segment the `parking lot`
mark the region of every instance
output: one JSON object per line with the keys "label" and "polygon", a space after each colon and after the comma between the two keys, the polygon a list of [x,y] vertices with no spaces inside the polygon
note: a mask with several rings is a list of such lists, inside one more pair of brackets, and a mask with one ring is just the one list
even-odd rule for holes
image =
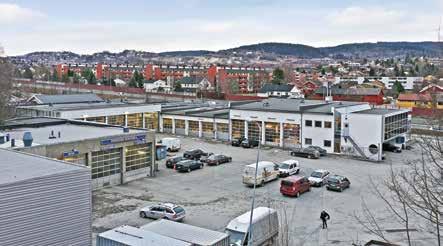
{"label": "parking lot", "polygon": [[[223,231],[228,222],[233,218],[249,210],[251,205],[252,189],[242,184],[241,176],[245,165],[254,163],[256,159],[257,149],[244,149],[240,147],[233,147],[224,143],[210,142],[201,139],[181,137],[182,150],[176,154],[181,155],[185,149],[200,148],[207,152],[220,153],[232,156],[234,162],[215,166],[208,166],[190,173],[178,173],[174,170],[165,168],[165,160],[159,161],[159,170],[154,177],[149,177],[124,185],[101,189],[93,193],[93,235],[121,225],[139,226],[150,222],[150,219],[139,218],[139,208],[163,202],[172,202],[183,206],[187,212],[186,223],[215,230]],[[282,196],[279,191],[280,181],[269,182],[263,187],[257,188],[257,206],[270,206],[279,210],[281,220],[288,220],[292,245],[348,245],[377,238],[368,234],[357,222],[353,214],[361,214],[361,202],[363,197],[368,206],[380,219],[385,230],[399,227],[391,217],[387,216],[384,203],[375,198],[371,191],[370,176],[376,181],[388,174],[391,162],[395,168],[403,165],[405,159],[413,159],[417,150],[406,150],[400,154],[387,152],[387,160],[383,163],[366,162],[333,155],[316,160],[289,156],[289,151],[264,147],[260,154],[260,160],[279,162],[290,159],[300,160],[301,171],[299,175],[309,176],[314,169],[328,169],[331,173],[347,176],[351,182],[351,187],[342,192],[327,191],[325,187],[315,188],[297,198]],[[324,209],[331,215],[328,230],[321,230],[320,212]],[[158,140],[164,135],[157,135]]]}

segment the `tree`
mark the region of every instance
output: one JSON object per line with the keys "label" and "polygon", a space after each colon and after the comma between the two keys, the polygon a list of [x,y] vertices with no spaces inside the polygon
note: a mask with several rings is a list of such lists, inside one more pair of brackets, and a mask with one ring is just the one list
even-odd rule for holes
{"label": "tree", "polygon": [[26,68],[25,69],[23,75],[24,78],[29,79],[33,79],[34,75],[33,77],[33,73],[32,70],[28,67]]}
{"label": "tree", "polygon": [[144,79],[143,74],[142,74],[137,71],[135,71],[129,83],[129,86],[132,87],[136,87],[140,88],[143,87]]}
{"label": "tree", "polygon": [[284,77],[284,72],[281,68],[277,68],[273,70],[272,79],[272,81],[271,82],[275,84],[280,84],[284,81],[285,75]]}
{"label": "tree", "polygon": [[0,125],[9,117],[10,113],[10,107],[9,103],[12,92],[12,81],[14,69],[12,65],[5,59],[0,57]]}
{"label": "tree", "polygon": [[397,94],[399,94],[405,91],[405,90],[402,84],[400,83],[402,82],[396,81],[395,81],[392,87],[393,91]]}
{"label": "tree", "polygon": [[88,81],[88,84],[95,84],[97,83],[95,75],[91,69],[85,69],[84,71],[83,69],[81,76],[82,74],[82,77]]}
{"label": "tree", "polygon": [[374,69],[372,68],[370,68],[369,75],[370,76],[375,76],[376,74]]}
{"label": "tree", "polygon": [[179,84],[178,82],[174,84],[174,90],[177,91],[181,90],[182,86],[180,82]]}
{"label": "tree", "polygon": [[231,93],[233,94],[237,94],[239,91],[239,87],[238,82],[234,80],[230,80],[229,83],[229,88]]}
{"label": "tree", "polygon": [[51,80],[54,81],[59,81],[60,78],[59,78],[56,70],[53,70],[52,72],[52,76]]}

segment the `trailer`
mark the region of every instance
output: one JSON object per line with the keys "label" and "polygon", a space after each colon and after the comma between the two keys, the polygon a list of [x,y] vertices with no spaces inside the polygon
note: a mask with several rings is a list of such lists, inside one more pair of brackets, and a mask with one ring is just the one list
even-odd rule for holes
{"label": "trailer", "polygon": [[150,231],[140,229],[135,227],[124,225],[102,233],[97,236],[96,242],[96,246],[140,246],[144,245],[155,246],[191,246],[192,244],[171,238],[164,236],[158,234]]}
{"label": "trailer", "polygon": [[190,225],[162,219],[145,225],[140,227],[141,229],[153,232],[168,237],[176,239],[182,241],[190,243],[194,246],[229,246],[229,234],[224,233],[203,228]]}

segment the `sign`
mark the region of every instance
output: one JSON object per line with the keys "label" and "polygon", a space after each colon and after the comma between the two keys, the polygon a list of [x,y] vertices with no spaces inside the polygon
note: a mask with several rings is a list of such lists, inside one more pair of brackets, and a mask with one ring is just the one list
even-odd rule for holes
{"label": "sign", "polygon": [[132,141],[136,143],[145,143],[146,141],[146,137],[145,133],[140,135],[124,136],[120,136],[112,138],[101,140],[100,143],[102,145],[109,145],[123,142],[127,142]]}
{"label": "sign", "polygon": [[73,149],[71,151],[63,152],[63,157],[65,158],[79,155],[80,154],[79,150]]}

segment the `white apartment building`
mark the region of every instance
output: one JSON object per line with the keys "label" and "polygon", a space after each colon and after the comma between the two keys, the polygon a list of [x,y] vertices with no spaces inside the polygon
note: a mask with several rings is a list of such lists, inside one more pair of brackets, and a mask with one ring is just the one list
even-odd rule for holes
{"label": "white apartment building", "polygon": [[375,81],[375,80],[380,81],[384,84],[386,88],[391,89],[392,89],[393,84],[397,81],[401,83],[406,90],[411,90],[413,89],[415,84],[421,84],[425,78],[421,77],[404,77],[406,76],[398,77],[379,77],[375,76],[373,77],[335,77],[335,82],[333,83],[338,84],[344,82],[354,82],[359,84],[363,84],[366,81],[370,82]]}

